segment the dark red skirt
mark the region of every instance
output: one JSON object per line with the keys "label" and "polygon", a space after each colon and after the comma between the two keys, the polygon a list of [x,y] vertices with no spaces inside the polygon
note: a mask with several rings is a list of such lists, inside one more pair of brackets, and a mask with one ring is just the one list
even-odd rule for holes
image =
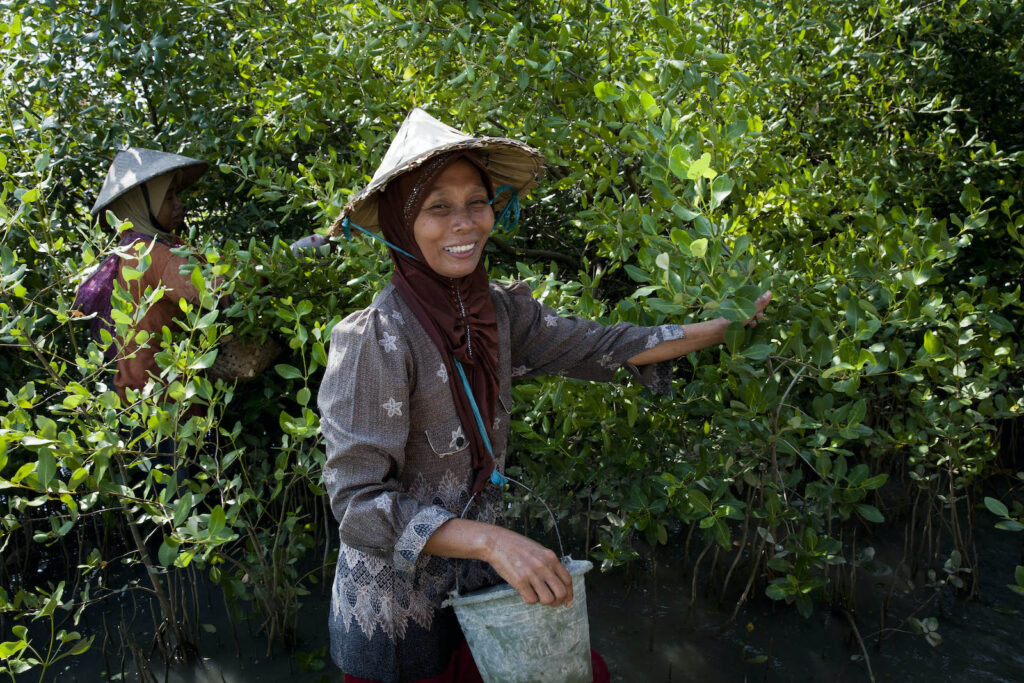
{"label": "dark red skirt", "polygon": [[[473,658],[467,642],[464,639],[460,646],[453,655],[446,670],[439,675],[425,679],[421,679],[414,683],[483,683],[482,679]],[[591,648],[591,655],[593,675],[593,683],[610,683],[610,674],[606,664],[599,654]],[[364,679],[345,674],[343,683],[377,683],[377,682]]]}

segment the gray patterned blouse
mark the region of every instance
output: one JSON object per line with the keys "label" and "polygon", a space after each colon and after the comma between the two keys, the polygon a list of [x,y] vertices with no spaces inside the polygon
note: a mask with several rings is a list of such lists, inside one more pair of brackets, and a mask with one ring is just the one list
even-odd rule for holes
{"label": "gray patterned blouse", "polygon": [[[463,592],[499,580],[484,562],[457,562],[421,552],[433,532],[447,520],[459,515],[468,500],[472,483],[467,426],[460,423],[440,354],[395,288],[388,284],[370,306],[347,317],[332,331],[329,362],[317,399],[328,453],[323,478],[339,528],[340,542],[329,623],[332,658],[349,675],[382,682],[414,681],[441,673],[462,637],[450,608],[439,606],[455,583],[457,566]],[[526,284],[490,285],[498,324],[499,401],[491,434],[497,468],[503,472],[508,438],[511,379],[551,374],[608,382],[623,365],[646,386],[663,394],[671,391],[671,366],[666,362],[637,369],[624,361],[660,342],[684,337],[682,326],[639,327],[624,323],[608,326],[575,317],[562,317],[533,298]],[[501,525],[501,491],[488,485],[481,503],[472,505],[466,517]]]}

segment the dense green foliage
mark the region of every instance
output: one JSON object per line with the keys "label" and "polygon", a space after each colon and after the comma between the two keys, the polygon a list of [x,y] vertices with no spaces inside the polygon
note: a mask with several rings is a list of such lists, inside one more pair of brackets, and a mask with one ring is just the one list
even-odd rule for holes
{"label": "dense green foliage", "polygon": [[[0,377],[1,631],[3,665],[16,671],[52,663],[62,650],[34,645],[22,622],[66,616],[122,591],[116,565],[167,566],[142,585],[159,596],[166,655],[186,655],[200,625],[171,587],[205,570],[234,602],[253,601],[271,637],[289,637],[304,594],[331,560],[333,528],[318,481],[324,453],[313,403],[332,324],[366,303],[388,276],[381,250],[362,239],[339,245],[327,260],[294,259],[281,243],[327,227],[351,194],[368,180],[402,117],[415,104],[466,131],[515,137],[541,148],[550,165],[515,234],[497,236],[489,255],[493,276],[525,279],[540,299],[567,313],[647,324],[749,316],[758,290],[774,290],[769,325],[730,328],[726,347],[696,354],[679,364],[676,398],[656,400],[628,383],[599,386],[555,378],[517,386],[512,470],[578,523],[586,550],[612,565],[660,544],[696,543],[694,573],[713,568],[723,589],[762,590],[809,613],[816,598],[845,602],[856,538],[885,520],[906,525],[907,560],[918,570],[941,567],[956,587],[977,563],[969,535],[980,483],[996,469],[1000,427],[1024,410],[1021,283],[1024,258],[1024,10],[1012,3],[976,0],[957,2],[665,1],[400,3],[263,0],[259,3],[11,1],[0,4],[0,175]],[[84,272],[115,245],[115,232],[90,223],[88,211],[115,148],[127,143],[189,154],[214,164],[191,198],[196,282],[231,276],[188,314],[188,333],[165,338],[161,360],[175,405],[145,393],[123,406],[110,387],[110,364],[69,307]],[[205,377],[222,335],[275,334],[285,348],[274,371],[243,387]],[[172,435],[185,470],[173,473],[145,445]],[[66,652],[82,652],[91,642],[65,628],[57,639]],[[25,569],[48,555],[59,569],[36,576]],[[122,301],[117,323],[125,331],[132,311]],[[212,305],[225,292],[235,297],[228,311]],[[522,516],[544,519],[527,501]]]}

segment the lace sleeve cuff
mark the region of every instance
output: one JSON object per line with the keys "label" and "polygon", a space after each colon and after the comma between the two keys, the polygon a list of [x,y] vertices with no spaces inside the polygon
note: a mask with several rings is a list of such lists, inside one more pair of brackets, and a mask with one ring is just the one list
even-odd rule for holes
{"label": "lace sleeve cuff", "polygon": [[410,521],[396,543],[394,554],[394,567],[399,576],[408,582],[413,583],[416,567],[424,546],[435,531],[444,523],[456,515],[438,506],[428,506],[421,509]]}

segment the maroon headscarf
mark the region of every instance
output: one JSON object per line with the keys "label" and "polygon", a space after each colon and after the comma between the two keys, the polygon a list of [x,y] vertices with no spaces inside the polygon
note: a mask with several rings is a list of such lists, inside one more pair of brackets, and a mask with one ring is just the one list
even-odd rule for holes
{"label": "maroon headscarf", "polygon": [[466,374],[490,440],[499,390],[497,366],[498,344],[496,316],[490,296],[488,279],[482,256],[473,273],[458,279],[437,274],[427,263],[414,238],[413,227],[423,202],[440,174],[458,160],[467,161],[478,169],[489,197],[493,196],[493,186],[483,162],[472,152],[461,151],[443,154],[391,181],[384,190],[378,205],[379,224],[386,240],[414,256],[416,261],[389,247],[394,266],[392,282],[439,351],[446,368],[458,415],[467,432],[474,475],[473,496],[481,492],[495,466],[480,434],[472,408],[455,365],[454,358],[460,362]]}

